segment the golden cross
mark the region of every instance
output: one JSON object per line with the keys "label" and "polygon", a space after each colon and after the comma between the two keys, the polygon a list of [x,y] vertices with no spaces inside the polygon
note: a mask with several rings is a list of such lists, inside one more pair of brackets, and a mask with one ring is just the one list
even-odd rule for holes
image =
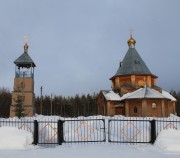
{"label": "golden cross", "polygon": [[28,39],[28,35],[24,35],[24,39],[26,42],[27,44]]}
{"label": "golden cross", "polygon": [[131,38],[132,36],[133,29],[131,29],[130,27],[129,31]]}

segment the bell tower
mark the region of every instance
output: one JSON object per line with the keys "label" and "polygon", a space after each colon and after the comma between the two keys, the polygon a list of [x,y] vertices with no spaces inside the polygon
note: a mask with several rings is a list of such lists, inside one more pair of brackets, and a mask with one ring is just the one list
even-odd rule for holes
{"label": "bell tower", "polygon": [[15,109],[16,104],[17,104],[15,100],[20,96],[23,98],[22,101],[22,105],[25,111],[24,110],[25,115],[30,117],[34,115],[35,110],[34,105],[34,69],[36,66],[32,59],[31,58],[28,53],[27,36],[25,38],[26,42],[24,46],[24,53],[18,58],[14,61],[15,67],[15,71],[14,86],[12,94],[12,104],[10,110],[10,117],[14,117],[15,115]]}

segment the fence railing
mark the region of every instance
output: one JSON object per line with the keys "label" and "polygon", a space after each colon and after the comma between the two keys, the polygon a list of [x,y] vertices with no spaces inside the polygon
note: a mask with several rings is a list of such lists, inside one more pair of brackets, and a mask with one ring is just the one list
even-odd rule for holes
{"label": "fence railing", "polygon": [[31,72],[16,72],[15,75],[16,78],[34,78],[34,74]]}
{"label": "fence railing", "polygon": [[151,128],[151,120],[142,120],[132,119],[124,120],[114,119],[110,119],[108,123],[108,141],[112,143],[150,143],[151,141],[151,134],[150,130]]}
{"label": "fence railing", "polygon": [[58,144],[58,122],[56,121],[50,120],[46,121],[46,120],[44,121],[40,121],[36,122],[38,123],[38,137],[37,135],[38,140],[38,144]]}
{"label": "fence railing", "polygon": [[63,134],[64,132],[63,138],[63,142],[66,143],[77,143],[94,142],[104,142],[106,141],[105,126],[105,120],[103,119],[82,119],[80,120],[69,120],[63,121]]}
{"label": "fence railing", "polygon": [[156,122],[156,135],[158,135],[160,131],[161,132],[163,130],[169,129],[170,128],[171,129],[180,130],[180,119],[174,119],[170,120],[162,119],[157,119]]}
{"label": "fence railing", "polygon": [[31,119],[13,120],[15,119],[0,119],[0,126],[7,126],[16,127],[28,131],[32,133],[34,137],[34,144],[45,145],[49,144],[52,145],[61,145],[67,143],[99,143],[103,142],[110,143],[117,143],[121,144],[126,143],[134,144],[139,143],[154,143],[158,134],[161,130],[170,129],[168,128],[176,129],[180,130],[180,119],[159,118],[153,119],[155,118],[130,118],[126,117],[114,118],[108,118],[104,117],[96,118],[88,118],[82,117],[84,118],[62,119],[57,117],[53,120],[45,119],[40,120],[35,118]]}
{"label": "fence railing", "polygon": [[34,136],[34,120],[30,120],[26,121],[28,120],[24,120],[18,119],[19,120],[9,119],[0,119],[0,127],[3,126],[13,127],[17,127],[19,129],[25,130],[32,133]]}

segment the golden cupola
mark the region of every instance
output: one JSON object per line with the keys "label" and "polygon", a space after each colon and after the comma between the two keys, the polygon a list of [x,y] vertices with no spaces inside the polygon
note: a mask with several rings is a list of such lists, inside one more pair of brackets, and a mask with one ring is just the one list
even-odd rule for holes
{"label": "golden cupola", "polygon": [[127,42],[129,47],[134,48],[135,44],[136,44],[136,40],[132,37],[132,35],[131,33],[130,38]]}
{"label": "golden cupola", "polygon": [[24,46],[24,53],[28,53],[28,48],[27,41]]}

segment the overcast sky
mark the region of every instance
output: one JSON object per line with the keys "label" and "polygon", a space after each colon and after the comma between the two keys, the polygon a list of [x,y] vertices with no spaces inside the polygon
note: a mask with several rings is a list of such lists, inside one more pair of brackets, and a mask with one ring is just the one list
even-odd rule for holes
{"label": "overcast sky", "polygon": [[152,73],[158,76],[157,85],[168,91],[172,89],[180,91],[180,0],[0,0],[0,87],[6,87],[13,91],[13,82],[15,75],[15,66],[13,62],[23,53],[24,39],[24,35],[28,35],[29,54],[36,64],[35,73],[35,91],[36,95],[40,95],[40,87],[43,86],[43,94],[48,95],[52,94],[55,95],[72,96],[76,94],[86,94],[111,89],[111,81],[108,79],[115,74],[119,66],[119,62],[122,60],[128,49],[127,41],[129,37],[128,29],[133,28],[133,36],[137,42],[135,48],[141,56]]}

